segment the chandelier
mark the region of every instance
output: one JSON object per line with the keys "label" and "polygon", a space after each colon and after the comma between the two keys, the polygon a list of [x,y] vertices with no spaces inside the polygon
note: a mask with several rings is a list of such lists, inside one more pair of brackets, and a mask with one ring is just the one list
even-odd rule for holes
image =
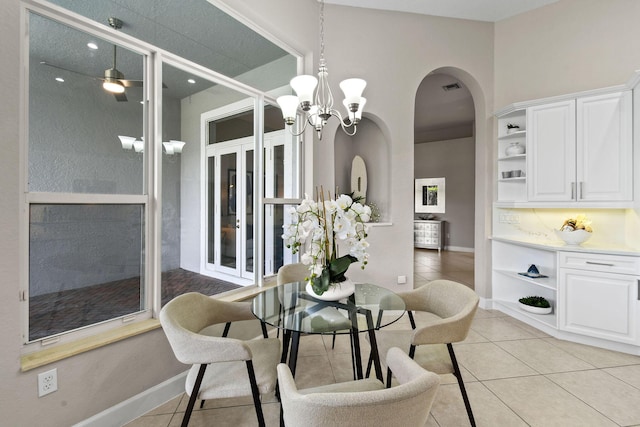
{"label": "chandelier", "polygon": [[298,133],[291,132],[297,136],[304,132],[308,124],[314,127],[320,140],[322,137],[322,130],[331,116],[337,117],[343,130],[347,135],[352,136],[356,134],[356,127],[362,116],[362,110],[367,100],[361,96],[367,82],[359,78],[350,78],[342,81],[339,85],[345,96],[343,103],[347,110],[347,114],[344,118],[339,111],[333,108],[334,98],[328,83],[328,70],[324,56],[324,0],[320,0],[320,54],[318,74],[318,78],[310,75],[301,75],[293,78],[290,83],[297,96],[287,95],[278,97],[277,102],[281,109],[286,126],[292,126],[295,122],[299,107],[304,112],[305,118],[302,130]]}

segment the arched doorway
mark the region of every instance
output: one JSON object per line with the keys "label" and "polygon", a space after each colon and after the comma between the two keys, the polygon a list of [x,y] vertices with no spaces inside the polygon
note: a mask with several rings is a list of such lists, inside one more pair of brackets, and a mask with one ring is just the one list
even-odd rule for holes
{"label": "arched doorway", "polygon": [[440,197],[446,196],[444,207],[440,202],[437,209],[421,206],[417,199],[414,213],[418,241],[426,226],[434,235],[434,239],[441,239],[446,251],[441,254],[429,249],[414,249],[414,286],[439,278],[444,278],[461,282],[475,289],[474,265],[476,214],[476,110],[472,94],[462,78],[448,69],[438,69],[428,74],[421,82],[416,92],[414,116],[414,178],[440,182]]}

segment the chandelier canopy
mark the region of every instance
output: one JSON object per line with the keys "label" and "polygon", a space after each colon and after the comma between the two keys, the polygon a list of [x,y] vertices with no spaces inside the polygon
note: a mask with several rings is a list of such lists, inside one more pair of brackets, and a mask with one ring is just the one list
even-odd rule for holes
{"label": "chandelier canopy", "polygon": [[366,84],[365,80],[358,78],[350,78],[342,81],[340,85],[345,97],[343,104],[346,108],[347,114],[344,118],[339,111],[333,108],[334,99],[328,83],[328,70],[324,56],[324,0],[320,0],[320,54],[318,74],[318,78],[310,75],[301,75],[293,78],[289,83],[297,96],[287,95],[277,98],[286,125],[291,126],[295,123],[299,107],[306,116],[303,127],[296,135],[300,135],[306,128],[308,123],[317,130],[318,138],[322,140],[322,130],[331,116],[337,117],[344,132],[351,136],[355,134],[357,125],[362,116],[362,111],[366,101],[362,94]]}

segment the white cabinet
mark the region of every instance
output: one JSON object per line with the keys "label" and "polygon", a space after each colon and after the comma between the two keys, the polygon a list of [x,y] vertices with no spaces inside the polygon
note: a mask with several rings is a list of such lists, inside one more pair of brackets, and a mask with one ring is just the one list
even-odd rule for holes
{"label": "white cabinet", "polygon": [[528,201],[564,201],[573,200],[575,191],[575,157],[576,149],[575,126],[575,100],[560,102],[530,107],[527,111],[527,119],[528,137],[527,148],[529,160],[527,168],[527,174],[529,178]]}
{"label": "white cabinet", "polygon": [[526,112],[527,124],[527,151],[528,201],[554,202],[581,201],[593,202],[606,201],[632,201],[632,100],[630,91],[624,91],[529,107]]}
{"label": "white cabinet", "polygon": [[632,169],[633,165],[632,148],[632,96],[630,91],[622,92],[577,99],[577,130],[576,134],[578,145],[576,164],[577,200],[598,201],[632,201]]}
{"label": "white cabinet", "polygon": [[414,220],[414,246],[420,248],[438,249],[439,252],[444,249],[444,221],[432,220]]}
{"label": "white cabinet", "polygon": [[636,257],[601,255],[582,253],[559,252],[559,280],[558,307],[559,329],[578,334],[630,344],[638,344],[638,288],[640,284],[640,260]]}

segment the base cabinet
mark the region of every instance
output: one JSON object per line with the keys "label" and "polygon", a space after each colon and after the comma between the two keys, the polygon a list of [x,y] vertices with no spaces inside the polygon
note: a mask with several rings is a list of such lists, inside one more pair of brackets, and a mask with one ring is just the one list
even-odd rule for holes
{"label": "base cabinet", "polygon": [[[493,259],[492,294],[493,307],[552,335],[587,343],[640,355],[640,257],[614,254],[583,252],[572,252],[554,248],[493,239],[492,246]],[[542,315],[525,312],[517,304],[518,299],[530,295],[542,296],[551,303],[554,311],[550,314]],[[540,272],[548,278],[529,278],[521,274],[531,264],[536,264]]]}
{"label": "base cabinet", "polygon": [[[640,279],[632,274],[620,274],[615,271],[629,270],[636,258],[582,254],[578,256],[571,253],[560,253],[558,306],[559,330],[630,344],[638,344],[638,290]],[[583,269],[565,267],[575,265],[581,261],[585,262]]]}

